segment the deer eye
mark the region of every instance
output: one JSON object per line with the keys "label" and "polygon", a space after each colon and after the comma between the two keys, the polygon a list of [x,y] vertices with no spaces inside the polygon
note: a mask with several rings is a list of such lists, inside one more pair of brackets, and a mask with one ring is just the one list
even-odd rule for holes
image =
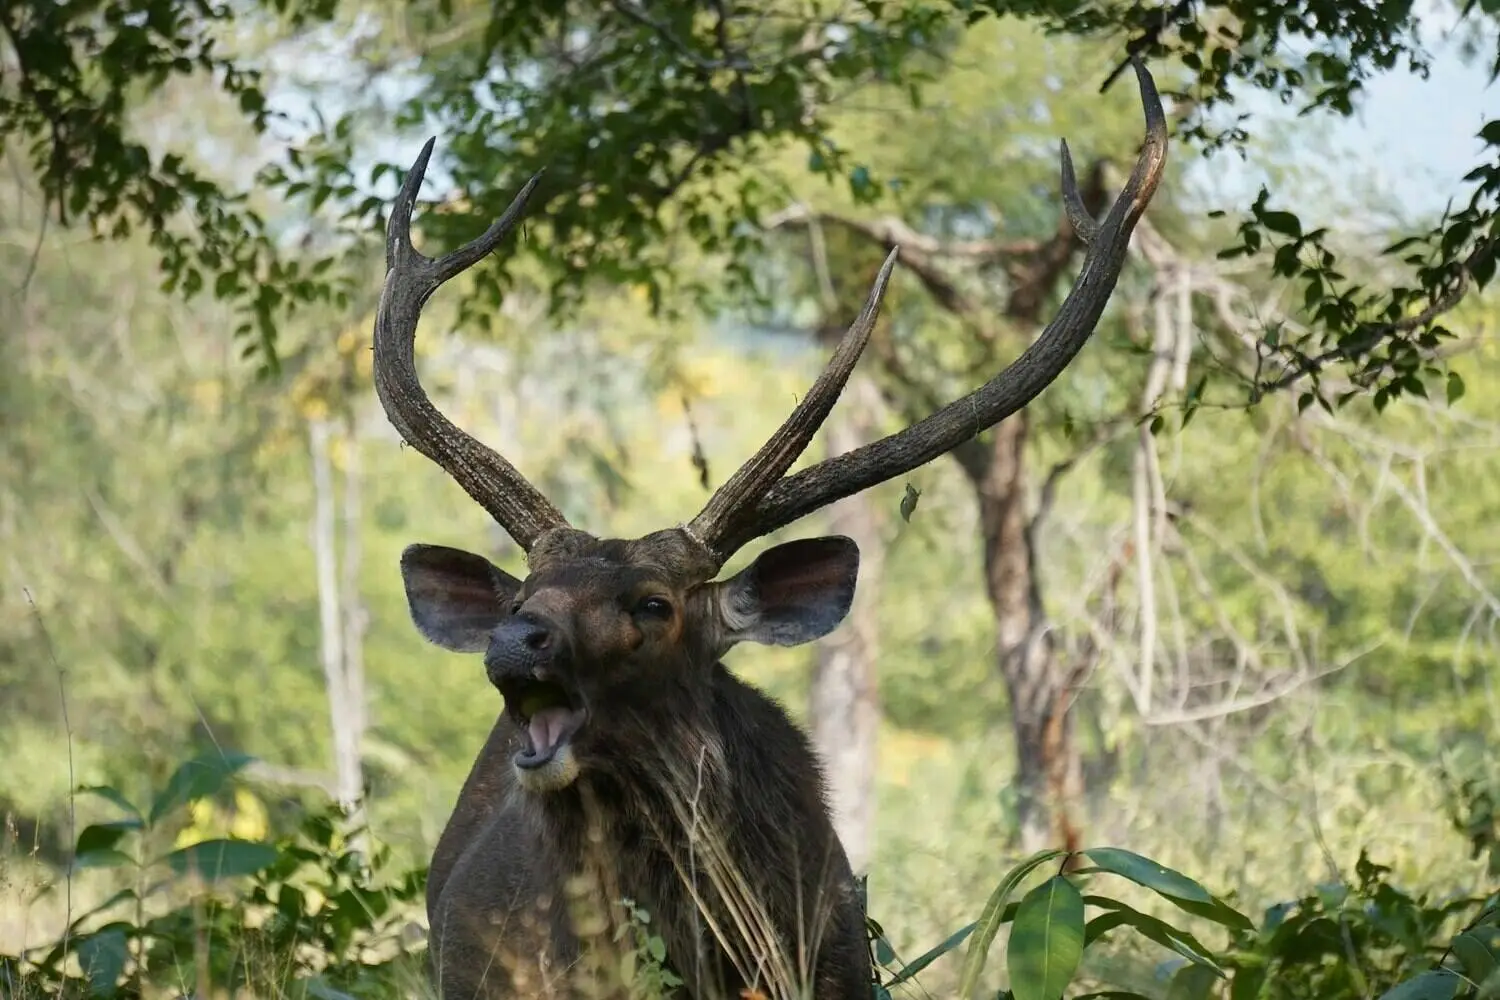
{"label": "deer eye", "polygon": [[645,598],[636,605],[636,613],[647,617],[662,619],[670,618],[672,611],[672,607],[669,601],[662,597],[655,596]]}

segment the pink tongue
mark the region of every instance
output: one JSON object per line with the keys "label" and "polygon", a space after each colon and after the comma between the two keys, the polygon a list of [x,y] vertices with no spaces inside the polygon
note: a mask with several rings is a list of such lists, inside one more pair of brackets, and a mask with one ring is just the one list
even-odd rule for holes
{"label": "pink tongue", "polygon": [[534,756],[542,757],[550,756],[556,746],[562,739],[571,720],[571,710],[561,707],[540,709],[529,719],[528,728]]}

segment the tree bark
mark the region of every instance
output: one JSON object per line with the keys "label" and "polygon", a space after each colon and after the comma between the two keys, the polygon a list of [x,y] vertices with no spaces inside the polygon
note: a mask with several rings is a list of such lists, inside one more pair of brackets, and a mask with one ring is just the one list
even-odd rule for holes
{"label": "tree bark", "polygon": [[[860,493],[830,507],[830,533],[846,535],[855,541],[860,551],[859,581],[854,602],[845,625],[820,643],[810,696],[810,717],[813,740],[826,770],[835,827],[856,874],[868,871],[873,850],[876,803],[877,744],[880,713],[878,690],[879,623],[878,614],[884,551],[878,510],[867,493]],[[879,395],[865,378],[852,378],[825,427],[827,456],[832,457],[852,450],[872,440]]]}
{"label": "tree bark", "polygon": [[1051,846],[1075,849],[1080,839],[1073,812],[1082,795],[1083,778],[1070,707],[1074,677],[1058,660],[1043,602],[1027,495],[1025,454],[1029,433],[1028,415],[1023,411],[996,426],[987,461],[970,473],[978,500],[983,544],[986,593],[995,614],[998,668],[1009,694],[1017,768],[1014,786],[1018,843],[1027,852]]}

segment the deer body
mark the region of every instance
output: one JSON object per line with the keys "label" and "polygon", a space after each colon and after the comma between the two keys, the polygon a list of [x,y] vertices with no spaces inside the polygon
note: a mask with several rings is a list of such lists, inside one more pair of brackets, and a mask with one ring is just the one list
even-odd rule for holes
{"label": "deer body", "polygon": [[[579,786],[541,802],[519,795],[509,762],[522,743],[519,727],[503,716],[497,723],[460,796],[460,804],[435,850],[427,891],[432,961],[444,998],[539,995],[540,989],[520,988],[544,981],[578,958],[578,941],[567,911],[566,879],[588,868],[592,859],[585,832],[595,820],[607,831],[604,840],[620,894],[645,907],[690,995],[734,997],[750,982],[724,959],[677,866],[691,851],[680,826],[659,819],[673,816],[673,804],[659,791],[659,775],[626,773],[579,781]],[[679,726],[674,742],[685,751],[697,745],[705,776],[688,807],[701,810],[703,820],[740,833],[729,840],[747,894],[766,906],[772,927],[823,928],[819,950],[809,963],[816,997],[866,998],[871,994],[868,947],[849,866],[827,820],[820,786],[804,771],[785,768],[789,749],[802,761],[811,760],[811,746],[778,706],[715,663],[710,673],[711,700],[701,721],[663,720],[663,733]],[[543,933],[532,936],[516,970],[494,955],[495,927],[523,922],[529,914]],[[713,879],[700,874],[693,889],[702,897],[714,898]],[[786,816],[813,818],[806,828],[772,820]],[[715,920],[732,927],[732,918],[716,905]],[[782,947],[794,961],[798,958],[795,939]]]}
{"label": "deer body", "polygon": [[819,639],[840,625],[853,600],[859,559],[847,538],[802,539],[771,547],[731,578],[714,579],[736,551],[817,509],[928,463],[1021,409],[1063,371],[1091,336],[1122,270],[1131,234],[1160,182],[1166,154],[1166,120],[1149,73],[1133,59],[1146,113],[1146,139],[1129,181],[1102,223],[1086,214],[1065,143],[1062,149],[1063,196],[1068,219],[1088,250],[1076,281],[1050,324],[1015,362],[984,385],[892,436],[786,476],[830,411],[869,339],[898,254],[888,256],[864,309],[788,419],[688,523],[634,539],[599,539],[575,527],[504,458],[455,426],[435,408],[417,379],[413,341],[422,306],[437,288],[490,253],[514,226],[539,179],[533,178],[487,233],[441,258],[427,258],[412,247],[409,221],[434,142],[430,139],[404,183],[387,226],[387,273],[375,324],[374,385],[390,421],[413,447],[441,467],[510,534],[527,554],[528,576],[518,580],[476,554],[442,546],[411,545],[400,563],[413,622],[429,641],[452,651],[479,655],[505,705],[460,794],[433,858],[428,889],[432,965],[444,999],[602,995],[623,995],[606,954],[622,923],[618,902],[627,897],[646,909],[689,996],[702,1000],[748,996],[853,1000],[871,996],[871,966],[860,899],[829,816],[820,769],[808,740],[775,703],[732,675],[721,659],[738,642],[794,646]]}

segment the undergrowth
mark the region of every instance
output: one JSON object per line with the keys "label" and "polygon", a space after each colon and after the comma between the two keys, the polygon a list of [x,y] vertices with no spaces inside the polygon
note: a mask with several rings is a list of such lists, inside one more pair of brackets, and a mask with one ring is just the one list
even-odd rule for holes
{"label": "undergrowth", "polygon": [[[920,954],[900,956],[878,918],[879,900],[867,901],[869,940],[876,971],[871,1000],[939,996],[1009,1000],[1136,998],[1266,1000],[1497,1000],[1500,996],[1500,893],[1477,887],[1433,897],[1395,883],[1390,868],[1361,852],[1351,881],[1328,882],[1251,917],[1187,875],[1119,847],[1098,847],[1074,853],[1046,849],[1003,871],[979,914]],[[197,805],[230,795],[249,757],[218,753],[184,762],[148,803],[133,802],[115,788],[94,786],[75,790],[106,812],[78,832],[66,873],[42,891],[71,894],[75,877],[107,873],[114,885],[104,901],[69,919],[56,939],[0,958],[0,997],[92,1000],[169,997],[366,998],[432,996],[425,969],[425,935],[419,922],[426,870],[398,868],[367,830],[352,829],[332,802],[303,808],[282,832],[262,836],[204,835],[191,820]],[[617,901],[630,920],[612,945],[624,955],[590,994],[641,1000],[668,997],[680,981],[646,911],[630,900]],[[1488,854],[1490,882],[1500,878],[1493,785],[1467,779],[1453,782],[1452,816],[1477,857]],[[1122,952],[1138,956],[1134,974],[1099,971],[1123,966],[1091,957]],[[28,862],[12,842],[0,862],[13,869]],[[1172,919],[1147,913],[1150,898],[1168,906]]]}

